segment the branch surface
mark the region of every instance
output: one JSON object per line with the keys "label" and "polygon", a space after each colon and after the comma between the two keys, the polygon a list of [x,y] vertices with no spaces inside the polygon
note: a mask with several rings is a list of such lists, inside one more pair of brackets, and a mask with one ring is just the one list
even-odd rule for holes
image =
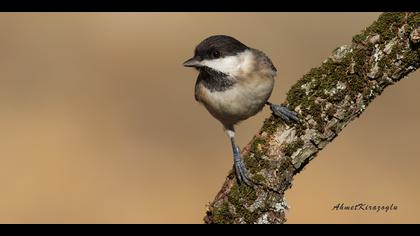
{"label": "branch surface", "polygon": [[342,46],[334,50],[329,58],[324,61],[321,66],[312,69],[292,86],[288,93],[285,103],[290,109],[299,113],[301,122],[292,126],[285,125],[277,118],[273,116],[266,119],[260,131],[242,151],[242,155],[252,178],[258,185],[254,188],[237,184],[233,168],[229,173],[224,184],[212,203],[208,207],[207,213],[204,219],[205,223],[282,223],[286,221],[285,212],[288,208],[283,196],[285,191],[292,186],[293,176],[300,172],[318,153],[340,133],[343,128],[362,113],[374,98],[380,95],[386,87],[397,82],[420,66],[420,13],[383,13],[375,22],[361,33],[353,37],[352,44]]}

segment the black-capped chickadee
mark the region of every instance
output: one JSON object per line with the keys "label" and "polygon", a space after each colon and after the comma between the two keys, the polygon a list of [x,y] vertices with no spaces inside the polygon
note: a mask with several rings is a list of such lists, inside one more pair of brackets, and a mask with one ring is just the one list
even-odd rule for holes
{"label": "black-capped chickadee", "polygon": [[268,101],[274,86],[274,79],[277,73],[276,69],[269,58],[261,51],[249,47],[232,37],[223,35],[215,35],[205,39],[195,48],[194,57],[184,62],[183,66],[196,68],[199,72],[195,87],[195,99],[206,107],[212,116],[222,123],[227,134],[231,141],[233,151],[235,171],[239,183],[243,182],[248,185],[253,185],[253,181],[250,178],[241,156],[239,147],[235,144],[234,135],[235,137],[234,125],[258,113],[266,104],[269,105],[274,114],[278,116],[288,123],[298,121],[297,114],[284,106],[272,104]]}

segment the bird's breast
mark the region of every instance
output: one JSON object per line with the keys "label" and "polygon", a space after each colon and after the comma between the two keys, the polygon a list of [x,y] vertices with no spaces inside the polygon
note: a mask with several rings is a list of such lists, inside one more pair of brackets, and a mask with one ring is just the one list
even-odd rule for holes
{"label": "bird's breast", "polygon": [[224,124],[232,125],[242,120],[244,120],[254,115],[260,111],[270,96],[274,85],[274,81],[273,77],[265,77],[261,78],[257,78],[239,79],[231,86],[227,89],[222,91],[217,91],[209,89],[201,83],[197,83],[195,94],[197,101],[203,104],[212,115]]}

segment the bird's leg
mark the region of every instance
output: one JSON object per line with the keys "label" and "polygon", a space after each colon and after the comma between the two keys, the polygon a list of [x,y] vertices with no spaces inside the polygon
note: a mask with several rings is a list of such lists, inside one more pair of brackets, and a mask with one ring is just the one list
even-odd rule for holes
{"label": "bird's leg", "polygon": [[299,119],[296,112],[289,110],[286,106],[275,104],[269,103],[271,102],[266,102],[266,105],[269,105],[271,110],[273,113],[275,115],[279,117],[288,124],[298,122],[299,120]]}
{"label": "bird's leg", "polygon": [[249,186],[253,186],[254,185],[252,181],[249,177],[248,171],[246,168],[241,155],[239,147],[236,144],[234,139],[235,133],[234,128],[229,128],[231,129],[226,129],[226,131],[231,141],[232,149],[233,151],[234,165],[237,179],[239,184],[244,183]]}

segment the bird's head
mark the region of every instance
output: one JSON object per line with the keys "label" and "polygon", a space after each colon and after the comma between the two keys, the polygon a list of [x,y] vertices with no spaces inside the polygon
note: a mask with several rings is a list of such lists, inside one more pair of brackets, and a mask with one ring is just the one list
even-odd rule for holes
{"label": "bird's head", "polygon": [[236,39],[232,37],[224,35],[215,35],[207,38],[197,45],[193,57],[183,63],[184,66],[189,67],[193,67],[200,71],[210,69],[228,75],[235,75],[244,65],[251,55],[250,48],[245,45]]}

